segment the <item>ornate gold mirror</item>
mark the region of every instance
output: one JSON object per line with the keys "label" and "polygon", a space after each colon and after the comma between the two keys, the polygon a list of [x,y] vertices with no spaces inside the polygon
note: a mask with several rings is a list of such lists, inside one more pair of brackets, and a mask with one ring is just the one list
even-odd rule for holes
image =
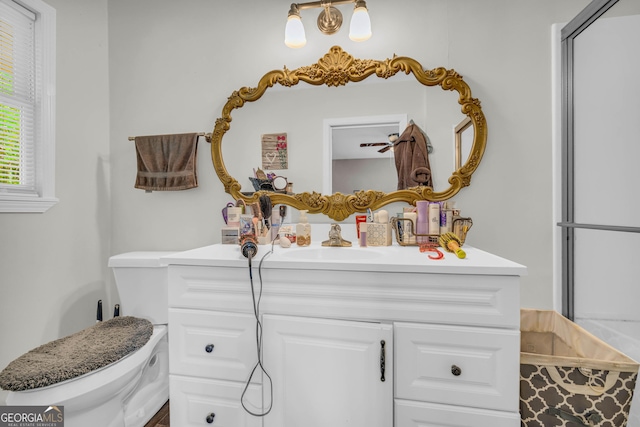
{"label": "ornate gold mirror", "polygon": [[[485,150],[487,135],[486,121],[478,99],[473,98],[469,87],[457,72],[440,67],[430,70],[423,69],[420,63],[409,57],[394,57],[383,61],[355,58],[336,45],[316,63],[291,70],[287,69],[270,71],[261,78],[256,88],[244,87],[232,93],[222,110],[222,117],[217,119],[212,136],[211,154],[215,170],[225,189],[235,200],[241,199],[248,203],[257,202],[262,194],[268,194],[274,204],[285,204],[300,210],[304,209],[313,214],[324,214],[336,221],[342,221],[353,213],[364,212],[369,208],[374,210],[395,202],[404,202],[414,205],[417,200],[442,201],[454,196],[464,187],[470,185],[471,176],[478,166]],[[443,91],[456,91],[461,117],[468,117],[473,128],[473,139],[466,162],[452,172],[447,181],[449,186],[443,189],[421,186],[390,192],[379,191],[374,189],[360,190],[350,194],[337,193],[324,195],[314,190],[291,194],[277,191],[243,192],[239,181],[230,175],[223,160],[222,138],[231,128],[231,111],[242,108],[247,102],[254,102],[262,98],[268,88],[274,88],[269,92],[277,96],[279,91],[277,84],[289,91],[300,89],[297,83],[304,82],[313,86],[324,86],[331,88],[345,87],[349,83],[363,82],[367,77],[374,75],[385,81],[393,76],[412,75],[421,87],[439,86]],[[269,124],[256,119],[250,123],[241,122],[241,126],[265,128],[264,133],[270,133]],[[237,148],[231,156],[227,150],[228,160],[235,162],[244,155],[245,148]],[[299,105],[288,106],[294,110],[305,110],[305,104],[302,100]],[[310,156],[308,166],[323,161],[317,157]],[[268,107],[277,112],[279,107]],[[255,149],[260,149],[258,140]],[[283,110],[281,116],[289,113]]]}

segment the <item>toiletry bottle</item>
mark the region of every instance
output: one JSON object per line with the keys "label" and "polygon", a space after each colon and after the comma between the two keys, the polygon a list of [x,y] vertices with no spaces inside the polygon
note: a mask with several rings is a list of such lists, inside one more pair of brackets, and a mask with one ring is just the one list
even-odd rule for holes
{"label": "toiletry bottle", "polygon": [[416,244],[416,238],[415,233],[417,233],[417,212],[403,212],[403,216],[412,222],[406,222],[404,230],[404,235],[406,239],[405,242],[408,244]]}
{"label": "toiletry bottle", "polygon": [[[416,202],[417,214],[416,234],[420,234],[425,235],[429,234],[429,202],[425,200],[420,200]],[[428,237],[424,236],[417,236],[417,243],[428,242]]]}
{"label": "toiletry bottle", "polygon": [[281,219],[279,211],[274,209],[272,213],[271,222],[271,236],[270,236],[272,241],[278,238],[280,226],[281,224]]}
{"label": "toiletry bottle", "polygon": [[359,242],[361,247],[366,247],[367,245],[367,229],[368,223],[364,222],[360,224],[360,228],[359,231],[360,233],[359,238]]}
{"label": "toiletry bottle", "polygon": [[428,206],[428,233],[432,235],[440,235],[440,204],[436,202],[431,202]]}
{"label": "toiletry bottle", "polygon": [[296,226],[296,241],[299,246],[309,246],[311,242],[311,227],[308,221],[307,216],[307,210],[301,210],[298,224]]}

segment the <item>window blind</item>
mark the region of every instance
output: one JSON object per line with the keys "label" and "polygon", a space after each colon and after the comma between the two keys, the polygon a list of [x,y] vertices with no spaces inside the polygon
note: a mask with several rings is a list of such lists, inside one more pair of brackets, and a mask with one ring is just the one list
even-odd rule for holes
{"label": "window blind", "polygon": [[36,68],[35,17],[33,13],[11,1],[0,0],[0,191],[20,193],[32,193],[36,191],[36,154],[35,149],[37,72]]}

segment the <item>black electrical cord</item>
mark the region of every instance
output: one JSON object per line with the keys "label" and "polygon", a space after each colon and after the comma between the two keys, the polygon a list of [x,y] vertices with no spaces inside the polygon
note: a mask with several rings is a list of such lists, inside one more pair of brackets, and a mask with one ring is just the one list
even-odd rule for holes
{"label": "black electrical cord", "polygon": [[[248,257],[249,275],[251,287],[251,292],[254,314],[256,321],[256,338],[257,360],[247,380],[241,396],[241,403],[246,412],[254,416],[261,417],[269,414],[273,406],[273,383],[271,377],[266,370],[263,364],[262,345],[262,324],[260,320],[260,303],[262,296],[263,284],[261,271],[262,269],[262,264],[266,257],[272,253],[275,239],[272,242],[271,250],[264,255],[261,259],[258,268],[259,279],[260,285],[257,300],[253,281],[252,264],[252,254],[250,253]],[[244,398],[253,377],[258,367],[265,374],[268,379],[270,392],[270,400],[267,410],[263,412],[254,412],[248,409],[244,402]]]}

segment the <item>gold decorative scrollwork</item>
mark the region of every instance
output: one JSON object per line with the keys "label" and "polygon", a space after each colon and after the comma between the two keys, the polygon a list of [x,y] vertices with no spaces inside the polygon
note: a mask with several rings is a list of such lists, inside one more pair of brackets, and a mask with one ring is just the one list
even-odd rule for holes
{"label": "gold decorative scrollwork", "polygon": [[[341,221],[354,213],[378,209],[392,202],[404,202],[414,205],[417,200],[441,201],[449,199],[457,194],[462,188],[470,185],[471,176],[478,166],[484,153],[487,137],[486,121],[480,105],[480,101],[472,97],[470,88],[456,71],[440,67],[426,71],[414,58],[395,56],[381,61],[355,58],[335,45],[317,63],[292,70],[287,69],[270,71],[262,77],[255,88],[244,87],[232,93],[222,111],[222,116],[217,119],[212,134],[211,154],[214,168],[227,193],[237,200],[241,199],[248,203],[257,202],[262,194],[268,194],[274,204],[283,204],[308,211],[313,214],[324,214],[336,221]],[[342,86],[352,82],[359,82],[374,74],[379,78],[388,79],[400,72],[413,75],[418,82],[426,86],[439,86],[444,90],[457,90],[462,113],[470,117],[474,130],[473,142],[467,162],[453,173],[449,179],[450,187],[443,192],[436,192],[430,187],[415,187],[388,193],[370,190],[347,195],[340,193],[325,195],[315,192],[307,192],[291,195],[274,192],[258,191],[249,196],[242,193],[240,183],[227,172],[222,156],[222,138],[230,128],[232,110],[242,107],[247,102],[254,102],[261,98],[267,89],[277,84],[286,87],[296,86],[300,81],[313,85]]]}

